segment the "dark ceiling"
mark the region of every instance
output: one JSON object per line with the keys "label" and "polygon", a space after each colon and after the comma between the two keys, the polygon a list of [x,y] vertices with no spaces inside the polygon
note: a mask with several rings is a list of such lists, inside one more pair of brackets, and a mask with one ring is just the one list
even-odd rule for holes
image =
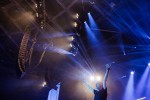
{"label": "dark ceiling", "polygon": [[[86,92],[81,88],[83,90],[79,90],[82,85],[80,81],[80,73],[83,69],[87,70],[91,69],[98,73],[104,73],[104,67],[98,67],[103,66],[107,63],[114,61],[117,63],[113,66],[110,78],[110,82],[108,82],[108,87],[110,87],[109,96],[109,100],[121,100],[123,95],[125,86],[127,82],[130,71],[134,69],[137,74],[135,79],[137,83],[143,73],[146,66],[149,61],[149,54],[150,18],[150,2],[147,0],[78,0],[45,0],[47,29],[46,32],[40,33],[38,36],[38,41],[35,48],[32,60],[32,67],[28,69],[24,77],[20,80],[21,72],[19,69],[18,62],[18,55],[21,42],[26,27],[30,22],[30,17],[34,12],[33,4],[34,0],[0,0],[0,78],[0,88],[1,100],[42,100],[47,99],[47,95],[48,91],[52,86],[58,82],[62,82],[62,87],[60,93],[60,100],[90,100],[91,96],[86,95]],[[48,43],[49,39],[60,48],[64,42],[63,38],[59,39],[48,38],[54,36],[59,33],[68,35],[73,34],[80,34],[75,36],[77,42],[80,46],[78,53],[75,57],[71,55],[64,55],[48,50],[43,58],[41,63],[36,67],[35,66],[40,58],[43,51],[43,45]],[[100,42],[90,45],[84,26],[84,21],[88,21],[87,13],[90,12],[97,24],[99,28],[97,31],[102,35],[97,37]],[[70,24],[75,21],[71,16],[76,13],[79,13],[78,26],[79,27],[75,28]],[[40,85],[44,80],[49,83],[49,87],[41,88]],[[123,79],[120,78],[124,75],[128,77]],[[115,94],[119,94],[120,96],[115,96]],[[28,15],[24,15],[25,12]],[[126,55],[123,54],[124,51]]]}

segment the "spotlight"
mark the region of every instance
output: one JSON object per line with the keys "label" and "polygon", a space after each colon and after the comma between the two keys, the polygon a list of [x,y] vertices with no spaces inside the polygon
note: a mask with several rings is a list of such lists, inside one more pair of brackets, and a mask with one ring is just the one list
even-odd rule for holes
{"label": "spotlight", "polygon": [[73,46],[70,42],[70,47],[74,47]]}
{"label": "spotlight", "polygon": [[42,86],[45,87],[46,86],[46,82],[43,82]]}
{"label": "spotlight", "polygon": [[101,79],[100,76],[97,76],[96,79],[98,81],[102,80]]}
{"label": "spotlight", "polygon": [[150,63],[148,63],[149,68],[150,67]]}
{"label": "spotlight", "polygon": [[134,71],[131,71],[131,75],[134,75]]}
{"label": "spotlight", "polygon": [[94,75],[93,77],[92,75],[90,78],[91,81],[94,81],[95,79]]}
{"label": "spotlight", "polygon": [[43,29],[43,26],[41,26],[41,29]]}
{"label": "spotlight", "polygon": [[75,15],[76,20],[77,19],[79,18],[79,14],[77,12]]}
{"label": "spotlight", "polygon": [[39,17],[39,15],[40,14],[36,13],[36,17]]}
{"label": "spotlight", "polygon": [[68,39],[70,42],[74,41],[76,39],[72,36],[69,36]]}
{"label": "spotlight", "polygon": [[73,35],[71,38],[72,42],[74,39]]}
{"label": "spotlight", "polygon": [[37,8],[37,4],[35,4],[36,9]]}
{"label": "spotlight", "polygon": [[73,25],[75,27],[79,26],[78,25],[77,22],[74,22]]}

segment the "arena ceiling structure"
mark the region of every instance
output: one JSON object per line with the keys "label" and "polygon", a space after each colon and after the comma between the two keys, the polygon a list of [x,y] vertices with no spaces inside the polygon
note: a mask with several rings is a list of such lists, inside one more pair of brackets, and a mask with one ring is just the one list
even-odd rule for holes
{"label": "arena ceiling structure", "polygon": [[[98,76],[101,83],[105,70],[105,64],[109,63],[113,63],[108,82],[108,100],[130,100],[131,98],[127,98],[126,94],[130,93],[132,100],[149,100],[150,96],[149,92],[150,86],[149,70],[150,66],[149,50],[150,36],[150,30],[149,26],[150,20],[150,1],[146,0],[143,1],[139,0],[1,0],[0,4],[0,75],[1,79],[0,88],[0,99],[7,100],[13,99],[16,100],[42,100],[47,99],[48,92],[53,86],[53,89],[58,82],[61,82],[61,87],[59,100],[92,100],[93,96],[91,92],[82,84],[82,80],[89,82],[94,87],[95,81],[90,79],[92,75]],[[134,79],[131,83],[131,75],[134,75]]]}

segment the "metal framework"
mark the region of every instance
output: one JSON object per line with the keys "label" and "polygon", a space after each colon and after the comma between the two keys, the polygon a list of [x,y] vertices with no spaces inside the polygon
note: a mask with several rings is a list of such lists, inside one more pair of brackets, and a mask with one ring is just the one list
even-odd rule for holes
{"label": "metal framework", "polygon": [[[37,31],[35,35],[34,33],[34,36],[32,40],[32,44],[30,50],[28,50],[28,43],[30,39],[31,33],[32,35],[32,29],[30,25],[25,31],[24,35],[22,39],[22,41],[20,47],[18,58],[18,64],[20,69],[22,73],[25,72],[26,72],[26,67],[29,66],[29,68],[31,64],[32,54],[33,54],[34,46],[36,43],[37,38],[36,40],[37,34],[38,33]],[[45,0],[36,0],[34,6],[35,4],[36,12],[36,22],[41,29],[43,29],[45,25]],[[43,59],[44,53],[45,55],[45,50],[44,50],[41,56]],[[41,62],[41,58],[40,61],[38,62]]]}
{"label": "metal framework", "polygon": [[[22,73],[25,72],[26,72],[27,68],[29,68],[31,65],[31,61],[34,48],[35,45],[37,41],[37,35],[39,32],[32,33],[33,26],[35,25],[35,27],[40,26],[36,29],[39,29],[40,27],[40,31],[42,28],[43,32],[45,28],[48,27],[51,29],[59,29],[59,31],[64,31],[62,27],[55,21],[66,12],[70,13],[70,8],[76,4],[79,0],[74,0],[70,2],[67,7],[65,4],[65,1],[56,0],[57,4],[62,8],[59,13],[58,13],[50,18],[51,15],[50,15],[46,13],[45,4],[45,0],[31,0],[35,7],[31,7],[33,12],[35,13],[35,17],[36,23],[34,23],[34,25],[28,25],[28,26],[25,30],[23,36],[20,46],[18,57],[18,64],[20,69]],[[9,11],[10,9],[15,8],[19,9],[21,11],[26,11],[26,9],[22,5],[20,0],[11,0],[11,3],[10,3],[2,8],[2,10],[7,17],[12,21],[18,30],[22,32],[24,29],[17,23],[17,19],[13,19],[10,14]],[[45,47],[43,51],[39,60],[38,64],[34,66],[34,67],[39,65],[43,58],[47,47]],[[28,2],[28,1],[25,1],[29,7],[30,6],[33,5]],[[52,26],[48,24],[46,24],[50,22],[54,24],[54,26]],[[47,18],[48,21],[46,21],[46,16]],[[32,44],[29,46],[30,42]]]}
{"label": "metal framework", "polygon": [[20,47],[18,58],[18,64],[21,71],[21,72],[25,72],[26,64],[27,58],[26,60],[27,51],[27,47],[29,39],[31,34],[30,33],[30,29],[27,29],[25,33],[24,34]]}

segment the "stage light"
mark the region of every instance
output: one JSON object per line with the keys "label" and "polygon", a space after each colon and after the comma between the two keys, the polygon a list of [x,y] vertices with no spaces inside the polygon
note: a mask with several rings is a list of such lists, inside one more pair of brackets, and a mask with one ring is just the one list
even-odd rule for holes
{"label": "stage light", "polygon": [[131,75],[134,75],[134,71],[131,71]]}
{"label": "stage light", "polygon": [[93,17],[91,13],[89,11],[88,16],[89,24],[91,29],[99,29],[96,23],[96,22]]}
{"label": "stage light", "polygon": [[70,42],[70,47],[74,47],[73,46]]}
{"label": "stage light", "polygon": [[135,71],[131,71],[131,73],[129,77],[129,79],[126,86],[125,91],[123,98],[123,100],[135,100],[135,94],[134,96],[135,92],[134,89],[135,91],[134,86],[134,74],[133,76],[134,72]]}
{"label": "stage light", "polygon": [[79,26],[78,25],[77,22],[74,22],[73,25],[75,27]]}
{"label": "stage light", "polygon": [[73,35],[71,38],[72,42],[74,39]]}
{"label": "stage light", "polygon": [[[145,91],[145,87],[142,87],[142,85],[144,85],[148,84],[148,80],[150,68],[148,67],[146,67],[146,68],[139,82],[138,83],[137,88],[136,92],[137,91],[136,95],[139,97],[142,96],[142,95]],[[149,92],[149,91],[148,90],[148,92]]]}
{"label": "stage light", "polygon": [[37,8],[37,4],[35,4],[36,9]]}
{"label": "stage light", "polygon": [[98,43],[97,37],[96,37],[94,32],[92,31],[90,27],[85,20],[84,24],[87,35],[88,40],[89,39],[88,43],[89,41],[90,45],[92,45],[96,43]]}
{"label": "stage light", "polygon": [[75,15],[76,20],[77,19],[79,18],[79,14],[77,12]]}
{"label": "stage light", "polygon": [[36,14],[37,18],[39,16],[37,12]]}
{"label": "stage light", "polygon": [[100,81],[101,79],[100,75],[99,77],[98,75],[96,78],[97,81]]}
{"label": "stage light", "polygon": [[150,63],[148,63],[149,68],[150,67]]}
{"label": "stage light", "polygon": [[42,86],[45,87],[46,86],[46,82],[43,82]]}
{"label": "stage light", "polygon": [[79,14],[77,13],[75,13],[71,15],[73,19],[77,20],[79,18]]}
{"label": "stage light", "polygon": [[71,42],[74,41],[75,38],[72,36],[70,36],[66,38]]}
{"label": "stage light", "polygon": [[95,77],[94,76],[90,76],[90,80],[93,81],[95,80]]}

